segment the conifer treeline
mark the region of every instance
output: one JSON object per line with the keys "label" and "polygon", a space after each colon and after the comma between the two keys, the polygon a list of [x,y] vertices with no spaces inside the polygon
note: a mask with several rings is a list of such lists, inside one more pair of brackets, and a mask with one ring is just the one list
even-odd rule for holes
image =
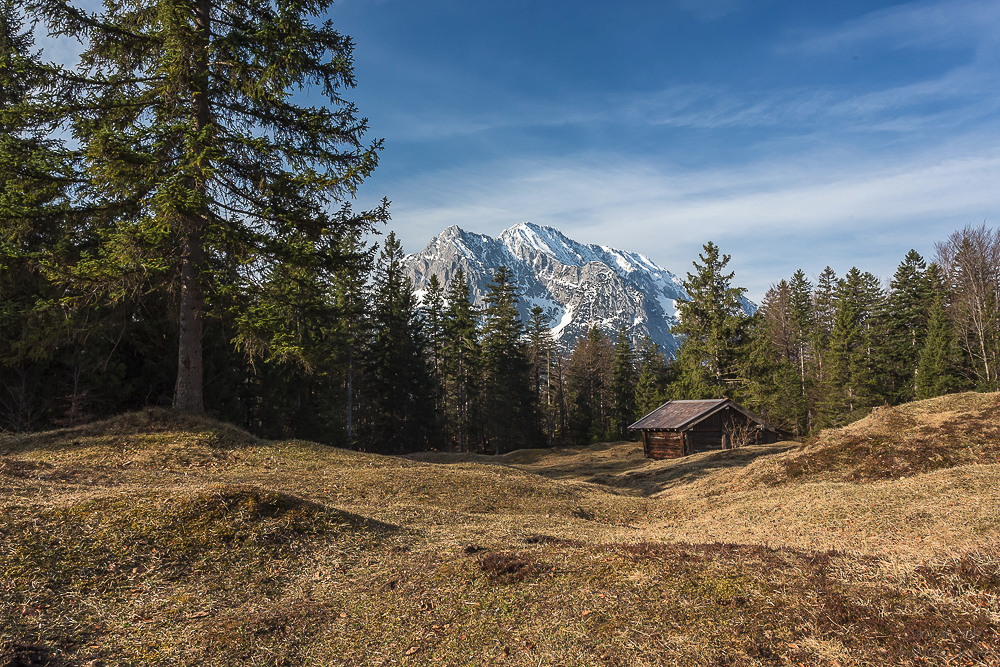
{"label": "conifer treeline", "polygon": [[[624,328],[613,341],[594,327],[569,351],[557,351],[541,308],[534,308],[527,323],[518,318],[517,295],[508,268],[497,270],[481,309],[474,304],[461,269],[445,285],[432,275],[419,301],[404,271],[402,248],[390,233],[377,255],[355,235],[342,238],[339,253],[355,259],[320,281],[275,273],[262,292],[271,293],[241,315],[261,329],[259,338],[234,336],[238,325],[218,318],[206,332],[206,401],[212,414],[269,437],[299,437],[376,452],[403,452],[432,449],[500,453],[523,447],[565,445],[628,438],[627,425],[668,399],[731,397],[799,436],[858,418],[873,407],[967,389],[996,390],[1000,353],[1000,231],[969,226],[939,244],[932,264],[910,250],[887,285],[855,267],[839,278],[828,266],[813,284],[801,270],[772,286],[755,315],[744,313],[743,288],[734,287],[725,256],[710,242],[684,283],[691,300],[679,304],[681,348],[669,361],[648,337],[634,350]],[[75,314],[60,327],[42,318],[36,304],[54,289],[29,268],[9,265],[0,277],[3,306],[0,317],[0,426],[17,431],[76,423],[126,410],[171,403],[173,323],[156,297]]]}
{"label": "conifer treeline", "polygon": [[999,387],[996,364],[1000,348],[998,306],[1000,302],[1000,231],[981,226],[964,228],[937,245],[934,261],[929,263],[912,249],[904,258],[886,288],[873,275],[853,268],[839,280],[828,267],[813,287],[800,271],[770,289],[762,305],[762,336],[769,344],[761,364],[772,377],[771,401],[762,401],[762,408],[780,422],[801,433],[848,422],[879,404],[895,404],[961,390],[996,391]]}
{"label": "conifer treeline", "polygon": [[[261,330],[259,338],[232,336],[238,325],[219,319],[206,332],[206,399],[211,413],[268,437],[300,437],[377,452],[404,452],[430,449],[498,453],[529,446],[549,446],[628,438],[627,425],[668,399],[723,397],[736,399],[780,426],[800,435],[853,420],[872,408],[965,389],[996,390],[1000,345],[1000,232],[980,227],[960,230],[938,246],[934,263],[910,250],[887,285],[854,267],[839,279],[828,266],[813,284],[802,270],[772,286],[755,315],[745,315],[742,289],[732,285],[733,274],[725,271],[729,258],[710,242],[684,284],[692,300],[679,304],[681,345],[676,358],[668,360],[648,337],[634,350],[625,329],[613,341],[594,327],[568,352],[556,350],[541,308],[535,307],[527,324],[518,319],[516,291],[507,268],[497,270],[481,309],[474,304],[461,269],[444,285],[433,275],[419,301],[404,271],[402,248],[390,233],[377,256],[355,236],[345,237],[338,252],[355,260],[318,281],[297,281],[293,275],[274,274],[263,291],[270,294],[241,315]],[[0,315],[0,423],[5,430],[24,430],[75,423],[149,405],[170,405],[173,323],[157,298],[147,297],[116,308],[96,307],[57,326],[41,317],[36,304],[54,289],[28,268],[9,265],[0,277],[3,305]]]}
{"label": "conifer treeline", "polygon": [[[801,270],[771,286],[755,316],[744,316],[737,307],[743,290],[729,286],[732,274],[721,273],[728,261],[711,242],[686,284],[693,301],[681,305],[681,323],[675,332],[687,335],[658,399],[724,396],[737,399],[783,428],[800,435],[851,422],[878,405],[899,403],[961,390],[993,391],[1000,388],[997,367],[1000,346],[1000,231],[981,226],[963,228],[936,246],[936,256],[930,264],[914,250],[909,251],[886,286],[876,276],[853,267],[839,279],[830,267],[821,272],[814,285]],[[715,284],[715,288],[707,291],[700,286]]]}

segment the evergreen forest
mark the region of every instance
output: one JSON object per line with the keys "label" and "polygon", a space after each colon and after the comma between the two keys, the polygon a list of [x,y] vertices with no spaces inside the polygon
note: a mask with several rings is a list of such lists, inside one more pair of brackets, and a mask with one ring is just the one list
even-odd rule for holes
{"label": "evergreen forest", "polygon": [[[264,0],[130,3],[109,2],[104,12],[90,13],[59,0],[0,0],[0,401],[0,430],[22,432],[77,424],[150,406],[211,415],[268,438],[299,438],[371,452],[400,453],[434,449],[488,453],[631,438],[627,426],[668,399],[730,397],[796,436],[847,423],[875,407],[962,390],[1000,390],[1000,230],[971,225],[938,242],[932,259],[910,250],[888,282],[855,267],[839,278],[829,266],[813,282],[802,270],[774,284],[751,316],[721,248],[708,242],[683,284],[691,299],[679,305],[681,347],[671,360],[649,339],[634,347],[624,329],[612,339],[594,327],[570,351],[555,348],[541,307],[523,322],[511,273],[497,270],[484,303],[476,305],[460,270],[445,285],[434,276],[419,298],[404,271],[402,247],[393,233],[380,236],[389,219],[389,201],[362,212],[351,207],[358,188],[377,166],[382,146],[346,95],[354,85],[351,39],[316,19],[331,4],[326,0],[273,3]],[[86,48],[76,69],[50,63],[33,44],[31,15],[55,35],[80,40]],[[306,105],[293,92],[311,90]]]}

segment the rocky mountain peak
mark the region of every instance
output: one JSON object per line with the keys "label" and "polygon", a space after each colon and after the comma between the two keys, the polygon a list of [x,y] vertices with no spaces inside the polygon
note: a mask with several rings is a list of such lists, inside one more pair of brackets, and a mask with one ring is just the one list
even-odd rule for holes
{"label": "rocky mountain peak", "polygon": [[675,275],[638,253],[574,241],[555,228],[524,222],[503,231],[497,239],[451,226],[431,239],[423,251],[407,256],[405,264],[417,290],[422,290],[433,273],[446,285],[459,267],[464,271],[473,297],[480,306],[495,271],[502,264],[510,269],[520,297],[520,313],[525,321],[534,305],[541,306],[548,319],[554,339],[564,348],[571,348],[577,339],[595,325],[608,336],[615,337],[620,327],[624,327],[635,345],[647,334],[668,353],[674,353],[678,344],[669,330],[676,321],[675,300],[687,298],[680,280]]}

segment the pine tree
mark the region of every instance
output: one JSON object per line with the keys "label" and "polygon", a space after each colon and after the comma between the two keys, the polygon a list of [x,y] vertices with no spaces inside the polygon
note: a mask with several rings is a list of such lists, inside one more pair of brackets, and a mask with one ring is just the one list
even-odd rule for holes
{"label": "pine tree", "polygon": [[834,270],[828,265],[818,277],[814,299],[814,322],[811,345],[814,355],[814,369],[813,374],[818,383],[826,382],[828,372],[825,365],[836,316],[836,292],[838,281]]}
{"label": "pine tree", "polygon": [[928,268],[927,277],[932,293],[930,309],[924,343],[919,356],[918,366],[915,375],[915,392],[918,399],[930,398],[960,390],[964,385],[959,371],[962,355],[957,343],[954,326],[946,311],[946,295],[942,277],[938,266],[932,263]]}
{"label": "pine tree", "polygon": [[551,382],[552,362],[555,347],[550,330],[547,325],[548,319],[540,305],[535,305],[530,312],[527,333],[529,360],[531,365],[532,385],[535,396],[538,413],[537,419],[539,428],[545,433],[550,447],[554,438],[554,411]]}
{"label": "pine tree", "polygon": [[508,267],[502,266],[496,270],[485,297],[482,346],[485,377],[485,423],[486,427],[485,450],[497,454],[527,446],[537,441],[533,417],[533,398],[531,390],[530,366],[522,340],[523,325],[518,314],[516,287],[511,281],[512,275]]}
{"label": "pine tree", "polygon": [[[71,411],[76,412],[79,404],[82,360],[79,331],[73,326],[75,318],[57,307],[61,292],[45,275],[43,260],[71,230],[66,207],[72,183],[72,155],[62,142],[49,136],[54,124],[51,118],[33,117],[29,108],[49,102],[55,94],[60,71],[42,62],[34,47],[33,37],[16,0],[0,0],[0,427],[20,431],[47,424],[60,410],[61,386],[69,371]],[[77,248],[63,242],[58,254],[62,259],[72,257]]]}
{"label": "pine tree", "polygon": [[[335,31],[330,23],[316,24],[312,18],[328,10],[329,0],[274,5],[266,0],[241,2],[157,0],[144,4],[108,0],[103,13],[89,14],[58,0],[28,0],[28,10],[44,20],[52,34],[82,41],[86,46],[76,78],[76,99],[62,109],[82,147],[83,161],[77,174],[86,178],[74,203],[78,210],[92,210],[91,229],[99,243],[96,252],[54,270],[80,301],[115,302],[135,291],[157,290],[177,296],[178,366],[174,403],[180,411],[198,413],[204,411],[202,334],[206,317],[221,317],[226,308],[238,312],[264,275],[283,265],[331,268],[342,259],[331,255],[328,237],[350,227],[369,230],[386,218],[386,203],[371,212],[353,213],[346,203],[376,165],[381,143],[362,144],[367,127],[341,93],[354,85],[351,40]],[[321,105],[297,106],[288,93],[309,86]],[[39,105],[37,117],[52,115]]]}
{"label": "pine tree", "polygon": [[52,136],[58,125],[59,116],[37,110],[52,105],[60,98],[63,73],[61,69],[41,61],[39,53],[34,50],[34,39],[18,7],[24,4],[15,0],[0,0],[0,135],[0,247],[3,251],[0,258],[26,257],[37,260],[42,249],[64,238],[70,221],[67,208],[74,177],[74,155],[61,140]]}
{"label": "pine tree", "polygon": [[571,438],[578,444],[607,439],[611,429],[612,401],[611,390],[614,361],[614,351],[607,337],[594,324],[586,335],[578,340],[567,367],[567,385],[569,409],[568,426]]}
{"label": "pine tree", "polygon": [[461,452],[467,451],[472,443],[478,442],[481,428],[480,410],[482,365],[482,354],[477,310],[472,302],[469,288],[463,270],[459,267],[448,285],[446,298],[447,304],[444,321],[446,336],[443,353],[447,406],[445,429],[448,440]]}
{"label": "pine tree", "polygon": [[631,435],[628,431],[628,427],[636,421],[636,408],[635,401],[638,378],[636,369],[634,352],[625,328],[621,327],[618,332],[614,352],[614,366],[612,371],[611,390],[611,411],[610,432],[616,439],[630,439]]}
{"label": "pine tree", "polygon": [[427,344],[428,361],[431,372],[434,389],[434,417],[439,429],[445,429],[444,419],[446,395],[444,391],[444,348],[446,339],[445,322],[445,299],[444,290],[436,274],[432,274],[428,281],[422,302],[422,308],[424,327]]}
{"label": "pine tree", "polygon": [[571,401],[569,387],[568,371],[570,358],[564,353],[555,356],[551,374],[552,382],[553,407],[554,418],[553,438],[558,447],[574,444],[570,427]]}
{"label": "pine tree", "polygon": [[880,311],[883,294],[877,279],[872,274],[852,268],[838,284],[836,292],[834,325],[830,340],[825,388],[823,418],[826,424],[841,424],[856,415],[856,411],[876,405],[884,399],[879,387],[875,368],[877,339],[873,317]]}
{"label": "pine tree", "polygon": [[364,377],[360,408],[359,436],[366,450],[387,453],[399,453],[427,449],[433,442],[433,385],[425,354],[426,343],[411,282],[404,274],[402,249],[394,233],[390,233],[383,246],[375,272],[370,326],[371,336],[364,351]]}
{"label": "pine tree", "polygon": [[921,351],[924,347],[931,305],[935,297],[926,273],[926,264],[921,256],[914,250],[910,250],[898,268],[890,284],[890,291],[885,303],[885,311],[878,324],[880,341],[884,354],[879,364],[879,374],[885,386],[886,400],[894,404],[913,400],[916,394],[915,375]]}
{"label": "pine tree", "polygon": [[804,386],[806,373],[806,368],[812,352],[810,338],[815,327],[816,315],[814,300],[814,288],[806,277],[804,272],[800,269],[795,272],[789,282],[791,316],[793,324],[793,343],[796,348],[795,360],[800,364],[800,374]]}
{"label": "pine tree", "polygon": [[338,254],[348,259],[334,273],[332,293],[337,314],[336,325],[338,356],[340,363],[340,391],[343,398],[343,423],[347,446],[355,446],[355,404],[356,398],[355,381],[358,375],[358,361],[359,353],[370,334],[365,311],[370,300],[368,281],[374,261],[375,246],[368,247],[357,230],[348,230],[341,241],[342,246]]}
{"label": "pine tree", "polygon": [[743,311],[742,299],[746,289],[730,285],[734,274],[724,272],[731,256],[720,254],[718,247],[710,241],[699,256],[702,264],[694,263],[696,274],[688,273],[683,285],[691,299],[678,303],[679,322],[671,332],[684,337],[677,356],[680,376],[678,389],[688,398],[710,398],[732,394],[742,380],[739,371],[749,341],[748,330],[748,318]]}
{"label": "pine tree", "polygon": [[[288,262],[265,272],[256,290],[244,297],[241,310],[232,321],[224,322],[231,328],[226,338],[235,339],[256,366],[265,365],[266,382],[259,389],[268,405],[262,407],[270,424],[265,430],[273,437],[295,437],[342,445],[349,439],[340,412],[342,395],[339,390],[341,370],[338,360],[342,338],[338,328],[339,318],[345,314],[337,306],[335,272]],[[223,356],[230,352],[225,340],[217,342],[216,353]],[[206,369],[215,361],[205,354]],[[218,319],[211,322],[213,329],[221,324]],[[240,382],[234,377],[232,383]]]}
{"label": "pine tree", "polygon": [[639,373],[637,379],[635,395],[636,413],[639,417],[646,415],[664,403],[666,399],[664,392],[666,386],[667,364],[658,344],[647,335],[641,341],[638,352]]}

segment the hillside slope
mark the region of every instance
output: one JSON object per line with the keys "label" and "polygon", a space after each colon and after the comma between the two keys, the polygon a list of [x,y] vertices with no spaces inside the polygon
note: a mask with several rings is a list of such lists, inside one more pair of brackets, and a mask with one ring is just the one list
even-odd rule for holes
{"label": "hillside slope", "polygon": [[22,437],[0,437],[0,665],[197,664],[232,665],[530,664],[535,665],[848,665],[995,664],[1000,658],[1000,474],[995,395],[963,394],[878,412],[855,425],[823,434],[816,441],[704,454],[673,462],[645,461],[635,443],[602,444],[581,450],[529,450],[492,458],[434,453],[408,459],[355,453],[297,441],[265,442],[226,425],[150,411],[75,429]]}

